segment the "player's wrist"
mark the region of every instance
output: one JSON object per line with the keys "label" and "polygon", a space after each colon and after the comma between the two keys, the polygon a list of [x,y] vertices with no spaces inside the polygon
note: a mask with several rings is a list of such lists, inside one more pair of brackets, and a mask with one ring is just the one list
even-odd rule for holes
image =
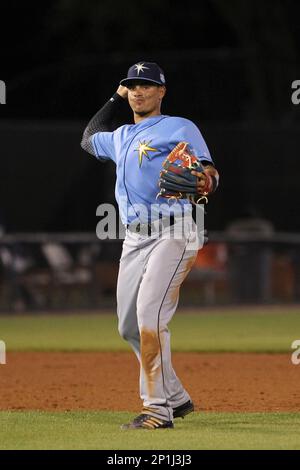
{"label": "player's wrist", "polygon": [[121,85],[120,85],[117,90],[116,93],[119,96],[123,99],[127,99],[128,95],[128,89],[125,87]]}
{"label": "player's wrist", "polygon": [[124,99],[121,95],[116,92],[115,92],[110,99],[111,102],[120,103],[124,101]]}

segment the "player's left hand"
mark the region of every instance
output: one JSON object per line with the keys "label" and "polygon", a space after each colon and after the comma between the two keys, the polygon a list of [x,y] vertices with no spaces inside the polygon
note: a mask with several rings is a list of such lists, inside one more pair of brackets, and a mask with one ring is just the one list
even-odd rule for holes
{"label": "player's left hand", "polygon": [[191,171],[191,175],[192,174],[197,177],[197,190],[199,194],[203,195],[207,195],[211,193],[212,192],[213,184],[211,175],[207,172],[207,170],[202,171],[204,172]]}
{"label": "player's left hand", "polygon": [[199,194],[207,196],[213,192],[218,184],[218,173],[216,169],[212,166],[208,166],[201,172],[195,171],[191,171],[191,175],[192,174],[198,178],[197,183],[197,190]]}

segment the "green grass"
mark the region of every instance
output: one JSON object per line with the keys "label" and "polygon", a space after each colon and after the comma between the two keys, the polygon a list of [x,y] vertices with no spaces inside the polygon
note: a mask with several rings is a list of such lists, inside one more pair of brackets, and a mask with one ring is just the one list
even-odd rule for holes
{"label": "green grass", "polygon": [[125,412],[58,412],[54,413],[40,412],[8,412],[2,411],[0,415],[1,424],[0,431],[0,449],[109,449],[116,450],[127,449],[134,450],[201,449],[300,449],[299,431],[300,425],[300,413],[197,413],[183,420],[176,420],[174,429],[154,431],[121,431],[119,426],[134,416]]}
{"label": "green grass", "polygon": [[[172,336],[172,347],[173,351],[230,352],[291,352],[291,343],[296,339],[300,339],[300,309],[284,310],[277,309],[265,312],[263,308],[241,309],[241,314],[236,308],[232,310],[201,311],[200,315],[195,312],[181,314],[177,312],[170,325]],[[119,337],[117,329],[117,314],[89,314],[72,315],[6,316],[0,316],[0,339],[6,342],[7,351],[19,350],[78,351],[116,351],[129,350],[128,344]]]}

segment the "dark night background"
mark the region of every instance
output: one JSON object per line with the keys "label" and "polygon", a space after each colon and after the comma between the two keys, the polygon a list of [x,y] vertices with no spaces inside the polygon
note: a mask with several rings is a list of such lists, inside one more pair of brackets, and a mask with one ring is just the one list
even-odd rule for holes
{"label": "dark night background", "polygon": [[[7,84],[7,105],[1,106],[0,151],[0,210],[8,231],[94,231],[97,221],[96,208],[100,202],[114,202],[114,163],[101,164],[80,149],[81,135],[88,120],[115,91],[121,78],[125,77],[129,66],[140,60],[157,61],[166,72],[167,92],[162,113],[183,116],[194,121],[202,132],[221,175],[221,186],[209,203],[208,224],[213,230],[223,230],[229,222],[249,209],[272,221],[276,229],[282,231],[300,231],[300,221],[298,216],[299,180],[300,107],[291,103],[291,82],[300,78],[299,63],[300,44],[299,1],[204,0],[196,3],[162,0],[121,2],[99,1],[57,0],[46,2],[6,2],[1,4],[1,22],[8,27],[1,30],[1,61],[0,78]],[[120,122],[131,121],[129,109],[120,118]]]}

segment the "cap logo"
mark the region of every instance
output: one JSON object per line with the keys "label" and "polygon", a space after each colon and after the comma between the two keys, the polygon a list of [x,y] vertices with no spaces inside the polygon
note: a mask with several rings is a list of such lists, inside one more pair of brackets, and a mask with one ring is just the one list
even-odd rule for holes
{"label": "cap logo", "polygon": [[149,69],[148,67],[144,66],[144,63],[139,63],[135,65],[135,70],[137,70],[137,74],[138,76],[140,72],[144,72],[144,69]]}
{"label": "cap logo", "polygon": [[165,83],[165,79],[164,74],[160,73],[160,79],[162,83]]}

